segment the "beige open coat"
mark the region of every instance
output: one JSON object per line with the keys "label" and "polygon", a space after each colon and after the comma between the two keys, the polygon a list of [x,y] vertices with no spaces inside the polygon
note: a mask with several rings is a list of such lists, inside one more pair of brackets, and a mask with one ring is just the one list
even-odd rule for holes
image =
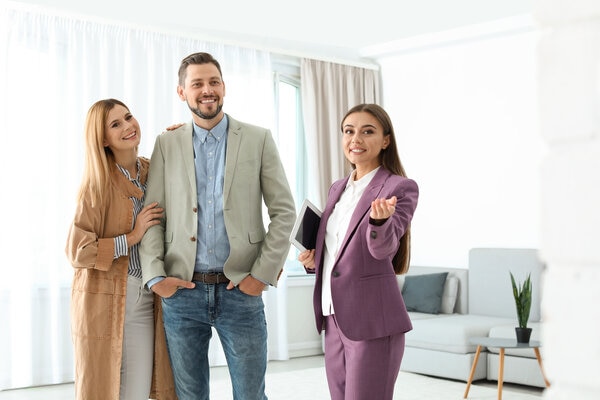
{"label": "beige open coat", "polygon": [[[107,189],[104,205],[91,207],[90,198],[86,197],[77,207],[74,219],[69,231],[66,248],[66,254],[75,270],[72,288],[71,311],[72,336],[75,356],[75,391],[77,399],[94,400],[119,400],[119,395],[126,294],[128,270],[128,257],[114,258],[114,237],[131,232],[133,220],[133,204],[129,197],[141,198],[144,194],[113,165],[111,172],[111,183]],[[155,347],[152,392],[149,398],[163,400],[176,399],[173,379],[168,357],[159,298],[155,295]],[[149,162],[147,158],[140,158],[141,164],[140,179],[143,184],[147,180]]]}

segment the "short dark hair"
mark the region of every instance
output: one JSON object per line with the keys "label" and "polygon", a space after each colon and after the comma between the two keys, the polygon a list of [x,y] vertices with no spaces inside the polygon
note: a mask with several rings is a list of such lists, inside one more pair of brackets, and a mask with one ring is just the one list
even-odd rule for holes
{"label": "short dark hair", "polygon": [[180,86],[184,86],[187,70],[188,65],[195,65],[211,63],[216,66],[222,79],[222,73],[221,68],[219,63],[211,54],[204,52],[198,52],[189,55],[184,58],[181,62],[178,73],[179,83]]}

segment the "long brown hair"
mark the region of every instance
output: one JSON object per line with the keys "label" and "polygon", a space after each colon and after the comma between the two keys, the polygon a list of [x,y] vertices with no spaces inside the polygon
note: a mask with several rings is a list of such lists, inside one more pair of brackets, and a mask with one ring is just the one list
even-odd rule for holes
{"label": "long brown hair", "polygon": [[[387,112],[380,106],[376,104],[359,104],[350,109],[343,118],[341,124],[342,133],[345,119],[351,114],[358,112],[367,112],[377,119],[383,129],[383,135],[389,137],[389,145],[380,151],[380,160],[382,167],[394,174],[399,176],[406,177],[405,171],[398,154],[393,126],[390,118]],[[399,247],[393,258],[393,266],[396,274],[404,274],[408,272],[410,264],[411,238],[410,223],[400,240]],[[353,169],[356,166],[352,165]]]}
{"label": "long brown hair", "polygon": [[91,192],[92,206],[99,205],[102,201],[105,191],[110,179],[110,167],[115,161],[114,156],[109,147],[105,147],[104,143],[108,114],[117,104],[125,107],[129,112],[129,108],[122,102],[112,98],[98,101],[92,105],[88,111],[84,127],[85,153],[85,162],[83,176],[77,200],[82,201],[87,192]]}

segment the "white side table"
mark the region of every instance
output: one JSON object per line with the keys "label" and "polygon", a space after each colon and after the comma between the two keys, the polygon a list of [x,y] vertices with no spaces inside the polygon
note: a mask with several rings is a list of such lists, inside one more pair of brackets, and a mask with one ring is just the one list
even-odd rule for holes
{"label": "white side table", "polygon": [[539,350],[541,343],[533,340],[528,343],[519,343],[514,339],[483,337],[475,337],[470,339],[470,343],[478,345],[466,389],[464,395],[464,399],[466,399],[471,385],[476,368],[478,360],[482,347],[495,347],[499,348],[499,360],[498,383],[498,400],[502,399],[503,376],[504,368],[504,357],[506,348],[520,348],[524,349],[531,348],[534,350],[546,387],[551,386],[545,375],[541,357]]}

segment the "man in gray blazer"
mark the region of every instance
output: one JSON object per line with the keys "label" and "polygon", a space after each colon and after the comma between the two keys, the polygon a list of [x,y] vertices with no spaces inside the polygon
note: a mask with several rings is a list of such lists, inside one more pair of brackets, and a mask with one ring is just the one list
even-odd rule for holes
{"label": "man in gray blazer", "polygon": [[[165,209],[162,223],[149,229],[141,242],[140,251],[144,283],[162,298],[162,308],[169,353],[179,400],[209,400],[209,367],[207,355],[212,326],[216,329],[224,349],[232,381],[234,399],[265,400],[265,376],[267,359],[266,324],[261,294],[267,286],[275,286],[289,250],[289,236],[296,217],[294,202],[276,146],[269,130],[237,121],[222,111],[225,88],[219,63],[209,53],[194,53],[183,59],[179,71],[178,95],[192,111],[193,121],[157,138],[152,156],[145,200],[147,204],[155,202]],[[268,231],[264,227],[262,215],[263,199],[269,214]]]}

